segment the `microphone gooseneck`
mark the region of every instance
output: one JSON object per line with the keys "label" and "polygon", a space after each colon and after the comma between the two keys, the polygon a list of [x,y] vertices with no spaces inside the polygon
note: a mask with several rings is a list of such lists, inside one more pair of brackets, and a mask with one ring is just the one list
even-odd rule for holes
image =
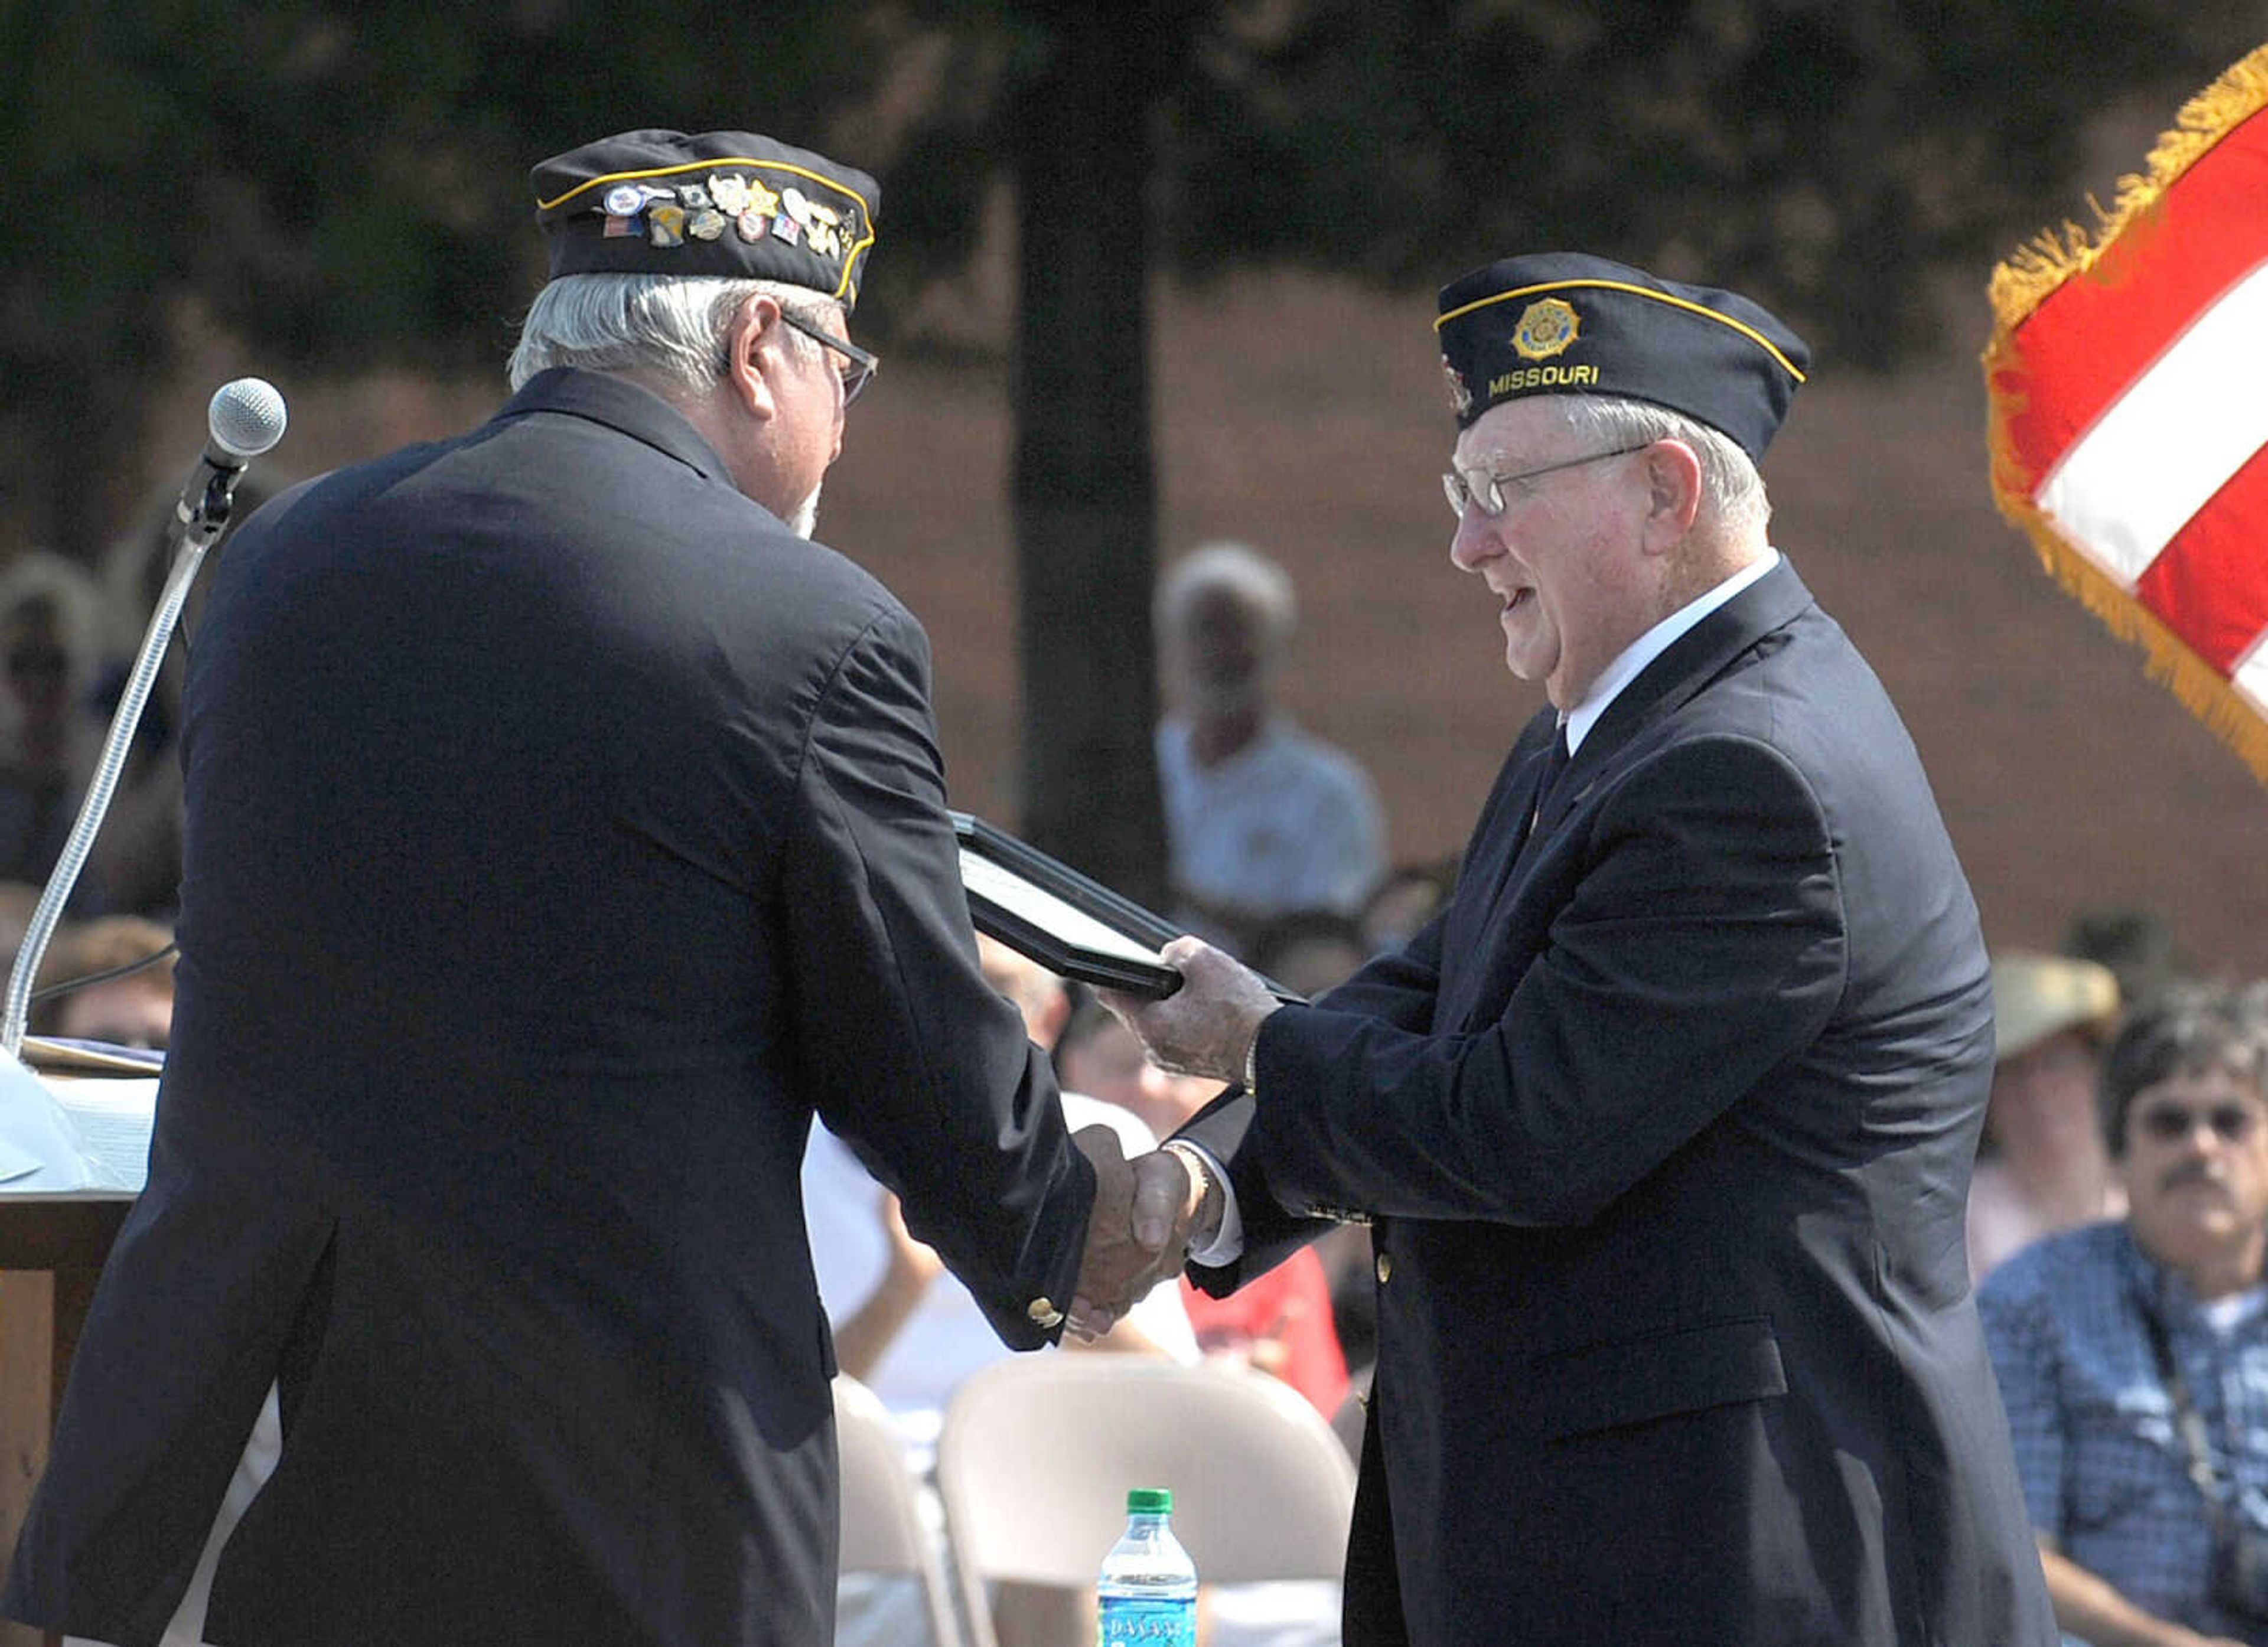
{"label": "microphone gooseneck", "polygon": [[181,494],[169,533],[174,561],[112,722],[106,743],[75,824],[36,906],[10,974],[0,1018],[0,1048],[11,1059],[19,1055],[38,967],[114,792],[136,727],[202,559],[227,526],[234,488],[250,460],[272,449],[284,434],[289,418],[282,394],[261,378],[243,378],[223,385],[208,408],[208,445]]}

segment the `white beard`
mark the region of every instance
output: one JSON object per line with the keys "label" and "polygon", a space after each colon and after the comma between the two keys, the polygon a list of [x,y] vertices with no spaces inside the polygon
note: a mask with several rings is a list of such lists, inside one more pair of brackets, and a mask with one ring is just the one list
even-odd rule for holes
{"label": "white beard", "polygon": [[815,530],[818,510],[824,482],[815,485],[813,490],[795,509],[786,523],[798,536],[807,540],[813,537]]}

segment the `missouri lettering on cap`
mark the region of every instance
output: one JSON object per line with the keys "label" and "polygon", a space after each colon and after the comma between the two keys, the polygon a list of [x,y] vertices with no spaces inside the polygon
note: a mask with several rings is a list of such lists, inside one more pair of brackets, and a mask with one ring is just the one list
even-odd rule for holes
{"label": "missouri lettering on cap", "polygon": [[1440,290],[1436,327],[1459,428],[1468,427],[1498,403],[1534,394],[1585,393],[1631,398],[1661,404],[1719,430],[1758,460],[1782,421],[1810,363],[1808,347],[1790,328],[1758,305],[1733,292],[1667,280],[1630,266],[1584,254],[1548,253],[1505,259],[1465,275]]}

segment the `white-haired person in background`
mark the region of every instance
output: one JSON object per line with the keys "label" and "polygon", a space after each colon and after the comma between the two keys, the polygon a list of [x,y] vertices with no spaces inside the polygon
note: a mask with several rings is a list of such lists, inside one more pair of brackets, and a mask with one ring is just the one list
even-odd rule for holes
{"label": "white-haired person in background", "polygon": [[1307,908],[1356,915],[1386,869],[1382,812],[1370,779],[1352,756],[1303,731],[1273,700],[1298,618],[1292,579],[1274,562],[1242,543],[1214,542],[1194,550],[1166,570],[1154,598],[1161,687],[1170,710],[1155,735],[1177,915],[1192,928],[1241,948],[1269,919]]}

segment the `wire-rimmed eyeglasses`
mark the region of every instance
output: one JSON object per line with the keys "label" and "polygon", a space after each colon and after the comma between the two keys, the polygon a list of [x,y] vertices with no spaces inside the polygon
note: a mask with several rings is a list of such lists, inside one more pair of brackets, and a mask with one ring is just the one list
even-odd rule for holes
{"label": "wire-rimmed eyeglasses", "polygon": [[846,407],[856,400],[873,379],[880,366],[877,356],[783,308],[779,317],[787,325],[843,357],[846,363],[840,371]]}
{"label": "wire-rimmed eyeglasses", "polygon": [[1484,517],[1500,517],[1506,506],[1502,489],[1505,484],[1524,482],[1564,469],[1639,451],[1654,443],[1650,441],[1559,460],[1513,474],[1498,474],[1484,471],[1467,472],[1453,469],[1441,475],[1446,496],[1454,514],[1462,519],[1467,507],[1476,508]]}

